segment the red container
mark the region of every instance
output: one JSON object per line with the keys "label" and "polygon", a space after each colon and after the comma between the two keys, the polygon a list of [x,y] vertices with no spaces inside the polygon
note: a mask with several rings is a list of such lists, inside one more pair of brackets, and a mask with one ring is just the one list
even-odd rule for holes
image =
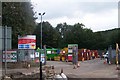
{"label": "red container", "polygon": [[87,49],[79,49],[78,52],[78,60],[82,61],[83,57],[85,61],[86,59],[87,61]]}
{"label": "red container", "polygon": [[84,52],[84,60],[87,60],[87,52]]}
{"label": "red container", "polygon": [[78,53],[78,61],[82,61],[82,57],[81,53]]}
{"label": "red container", "polygon": [[91,60],[91,51],[89,50],[87,50],[87,60]]}
{"label": "red container", "polygon": [[98,51],[96,50],[83,49],[79,49],[78,52],[78,60],[81,61],[82,61],[83,57],[85,61],[86,60],[91,60],[92,55],[94,54],[95,58],[98,58]]}
{"label": "red container", "polygon": [[83,59],[82,55],[82,51],[84,50],[80,49],[78,51],[78,60],[81,61],[82,61],[82,57]]}
{"label": "red container", "polygon": [[87,60],[87,49],[84,49],[83,54],[84,61],[85,60]]}
{"label": "red container", "polygon": [[90,50],[89,55],[89,60],[91,60],[92,54]]}
{"label": "red container", "polygon": [[72,54],[68,54],[68,61],[72,61]]}
{"label": "red container", "polygon": [[98,51],[96,50],[92,50],[91,52],[93,56],[94,53],[96,59],[97,57],[98,59]]}
{"label": "red container", "polygon": [[98,58],[98,52],[99,51],[95,50],[95,57]]}

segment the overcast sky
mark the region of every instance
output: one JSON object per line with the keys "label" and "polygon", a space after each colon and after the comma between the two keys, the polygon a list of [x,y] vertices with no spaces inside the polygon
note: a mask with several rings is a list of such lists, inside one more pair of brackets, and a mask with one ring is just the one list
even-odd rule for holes
{"label": "overcast sky", "polygon": [[74,25],[76,23],[83,23],[86,27],[91,29],[95,32],[97,31],[101,31],[111,29],[118,28],[118,2],[119,0],[88,0],[31,0],[34,7],[34,11],[36,11],[37,12],[36,16],[39,17],[39,18],[35,21],[40,22],[40,16],[37,15],[40,11],[41,13],[45,12],[45,16],[44,14],[43,19],[44,21],[48,21],[54,28],[55,26],[56,28],[57,24],[66,22],[66,23],[70,25]]}

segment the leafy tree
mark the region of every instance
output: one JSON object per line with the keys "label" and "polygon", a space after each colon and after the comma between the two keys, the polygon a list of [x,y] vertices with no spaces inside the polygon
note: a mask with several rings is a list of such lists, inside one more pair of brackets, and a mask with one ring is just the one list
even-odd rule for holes
{"label": "leafy tree", "polygon": [[18,45],[17,41],[18,39],[18,35],[23,35],[32,34],[35,27],[35,18],[33,17],[34,15],[33,8],[30,2],[3,2],[2,5],[2,24],[3,26],[8,25],[6,26],[12,27],[12,46],[13,48],[17,48],[17,43]]}
{"label": "leafy tree", "polygon": [[[58,47],[59,37],[60,37],[58,32],[53,28],[49,22],[43,22],[42,25],[42,43],[43,45],[47,45],[47,47],[51,47],[56,48]],[[36,27],[35,32],[34,30],[34,34],[36,34],[37,38],[37,47],[40,47],[41,35],[41,23],[39,23]]]}

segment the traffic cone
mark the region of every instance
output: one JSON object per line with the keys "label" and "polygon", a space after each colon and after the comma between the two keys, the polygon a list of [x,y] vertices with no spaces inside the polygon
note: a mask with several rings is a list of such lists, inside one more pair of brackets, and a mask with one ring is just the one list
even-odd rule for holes
{"label": "traffic cone", "polygon": [[27,66],[28,70],[31,66],[29,63]]}
{"label": "traffic cone", "polygon": [[109,62],[109,66],[111,64],[110,60]]}
{"label": "traffic cone", "polygon": [[104,64],[108,63],[107,62],[105,58]]}
{"label": "traffic cone", "polygon": [[116,68],[116,70],[120,70],[119,65],[117,65]]}
{"label": "traffic cone", "polygon": [[61,73],[63,73],[63,67],[61,70]]}
{"label": "traffic cone", "polygon": [[61,75],[62,79],[56,79],[59,80],[68,80],[66,75],[63,73],[63,69],[61,69],[60,77]]}
{"label": "traffic cone", "polygon": [[78,67],[80,67],[80,63],[78,61],[77,66]]}
{"label": "traffic cone", "polygon": [[116,70],[120,70],[119,66],[118,62],[119,63],[117,60],[116,65],[117,63],[116,68]]}
{"label": "traffic cone", "polygon": [[82,58],[82,61],[84,61],[84,58]]}

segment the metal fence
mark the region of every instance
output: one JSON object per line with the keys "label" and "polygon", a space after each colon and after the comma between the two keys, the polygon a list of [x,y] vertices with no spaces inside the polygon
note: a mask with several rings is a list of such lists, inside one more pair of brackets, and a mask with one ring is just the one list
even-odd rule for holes
{"label": "metal fence", "polygon": [[[0,50],[4,50],[4,46],[5,36],[5,28],[1,26],[0,27],[0,42],[1,46],[0,44]],[[11,43],[12,41],[11,40],[12,38],[11,33],[12,35],[12,31],[11,27],[7,27],[7,49],[11,49],[12,47]]]}

